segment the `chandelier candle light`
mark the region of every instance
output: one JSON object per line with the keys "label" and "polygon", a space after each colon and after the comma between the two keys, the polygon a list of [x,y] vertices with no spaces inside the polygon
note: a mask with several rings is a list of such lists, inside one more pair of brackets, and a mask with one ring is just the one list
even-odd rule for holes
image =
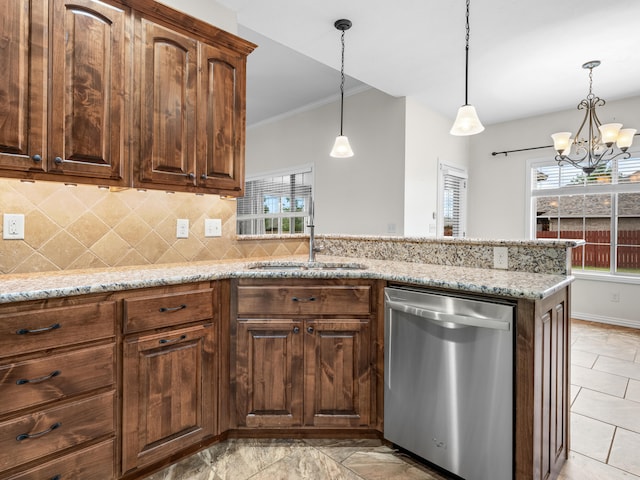
{"label": "chandelier candle light", "polygon": [[[631,154],[627,151],[632,144],[636,129],[630,128],[622,129],[622,124],[618,123],[601,124],[596,112],[596,107],[605,105],[605,101],[592,93],[592,72],[594,68],[600,65],[601,61],[596,60],[584,63],[582,67],[589,70],[589,93],[577,106],[578,110],[585,110],[585,116],[573,140],[570,132],[559,132],[551,135],[554,142],[554,148],[557,152],[555,159],[559,164],[567,163],[582,169],[585,174],[589,175],[594,172],[601,162],[604,164],[616,158],[629,158]],[[588,138],[581,136],[586,125]],[[615,142],[617,149],[613,146]]]}
{"label": "chandelier candle light", "polygon": [[354,153],[349,143],[348,137],[343,135],[344,87],[345,78],[344,73],[344,62],[345,40],[345,31],[351,28],[352,22],[347,19],[341,19],[334,22],[334,27],[342,32],[341,37],[342,54],[341,59],[341,72],[340,95],[340,133],[337,137],[330,153],[330,157],[341,158],[353,157]]}
{"label": "chandelier candle light", "polygon": [[469,18],[469,14],[470,0],[466,0],[466,34],[465,39],[466,43],[465,50],[465,104],[459,108],[454,124],[449,133],[456,136],[465,136],[477,134],[483,131],[484,127],[480,121],[474,106],[468,104],[468,76],[469,54],[469,39],[470,35]]}

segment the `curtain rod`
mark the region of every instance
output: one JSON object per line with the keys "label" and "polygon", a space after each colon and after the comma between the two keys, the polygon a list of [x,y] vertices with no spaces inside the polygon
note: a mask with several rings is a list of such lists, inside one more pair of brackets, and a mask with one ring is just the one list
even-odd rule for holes
{"label": "curtain rod", "polygon": [[[504,154],[506,157],[510,153],[526,151],[534,150],[539,149],[550,148],[554,146],[552,145],[548,145],[544,146],[532,147],[527,148],[510,150],[497,152],[495,151],[490,154],[493,156]],[[639,136],[640,132],[634,134],[634,136]]]}

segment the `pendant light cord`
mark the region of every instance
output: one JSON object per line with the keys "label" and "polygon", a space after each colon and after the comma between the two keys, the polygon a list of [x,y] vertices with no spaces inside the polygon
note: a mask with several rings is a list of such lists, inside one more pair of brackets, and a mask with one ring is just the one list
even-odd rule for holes
{"label": "pendant light cord", "polygon": [[466,0],[466,34],[465,41],[466,39],[465,56],[465,105],[468,105],[468,78],[469,56],[469,40],[470,36],[469,15],[470,0]]}
{"label": "pendant light cord", "polygon": [[344,73],[344,69],[345,37],[345,30],[342,30],[341,39],[341,51],[342,49],[341,58],[341,78],[340,91],[341,95],[340,112],[340,136],[344,135],[343,134],[343,119],[344,87],[345,77]]}

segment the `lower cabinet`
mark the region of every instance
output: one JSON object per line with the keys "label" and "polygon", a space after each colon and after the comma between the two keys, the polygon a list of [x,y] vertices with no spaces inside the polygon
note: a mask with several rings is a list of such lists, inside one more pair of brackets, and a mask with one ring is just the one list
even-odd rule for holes
{"label": "lower cabinet", "polygon": [[[125,324],[136,317],[135,326],[144,324],[137,315],[141,313],[143,319],[157,317],[157,323],[167,325],[167,318],[174,318],[180,323],[197,320],[197,324],[180,325],[165,328],[160,331],[152,330],[128,335],[123,339],[122,386],[122,474],[159,462],[214,435],[216,418],[214,394],[216,388],[215,355],[215,332],[212,320],[212,288],[176,293],[163,290],[150,296],[125,301],[129,308],[125,309]],[[209,316],[208,320],[201,321],[200,316]]]}
{"label": "lower cabinet", "polygon": [[123,352],[123,446],[122,455],[123,471],[150,464],[203,439],[214,432],[213,414],[208,414],[207,409],[213,409],[213,385],[209,379],[213,378],[213,327],[209,324],[177,329],[169,332],[132,338],[125,342]]}
{"label": "lower cabinet", "polygon": [[516,362],[515,419],[515,479],[552,480],[557,477],[568,455],[569,404],[570,332],[569,287],[542,300],[534,301],[520,300],[518,310]]}
{"label": "lower cabinet", "polygon": [[[261,288],[255,281],[243,280],[236,291],[237,302],[232,322],[232,384],[234,388],[235,412],[238,427],[288,428],[301,427],[346,428],[369,427],[372,420],[371,408],[373,377],[370,328],[374,293],[370,284],[329,281],[298,281],[293,285],[274,286],[276,281],[270,280],[261,301]],[[333,311],[330,315],[322,314],[337,305],[341,305],[341,315]],[[326,310],[322,305],[332,305],[332,298],[339,300]],[[286,312],[277,316],[277,311]]]}

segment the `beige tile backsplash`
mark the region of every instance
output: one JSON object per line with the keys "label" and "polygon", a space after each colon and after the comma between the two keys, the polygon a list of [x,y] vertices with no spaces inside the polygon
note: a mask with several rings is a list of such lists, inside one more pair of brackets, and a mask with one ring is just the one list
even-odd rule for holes
{"label": "beige tile backsplash", "polygon": [[[308,252],[308,246],[301,239],[236,241],[236,202],[216,195],[197,195],[185,193],[167,193],[163,191],[138,191],[134,189],[114,191],[86,185],[70,186],[54,182],[41,182],[29,183],[11,179],[0,179],[0,213],[21,213],[25,215],[25,240],[0,240],[0,273],[17,273],[101,267],[140,265],[284,255]],[[205,218],[220,218],[222,222],[222,237],[204,238],[204,222]],[[176,221],[179,217],[189,219],[189,239],[176,239]]]}

